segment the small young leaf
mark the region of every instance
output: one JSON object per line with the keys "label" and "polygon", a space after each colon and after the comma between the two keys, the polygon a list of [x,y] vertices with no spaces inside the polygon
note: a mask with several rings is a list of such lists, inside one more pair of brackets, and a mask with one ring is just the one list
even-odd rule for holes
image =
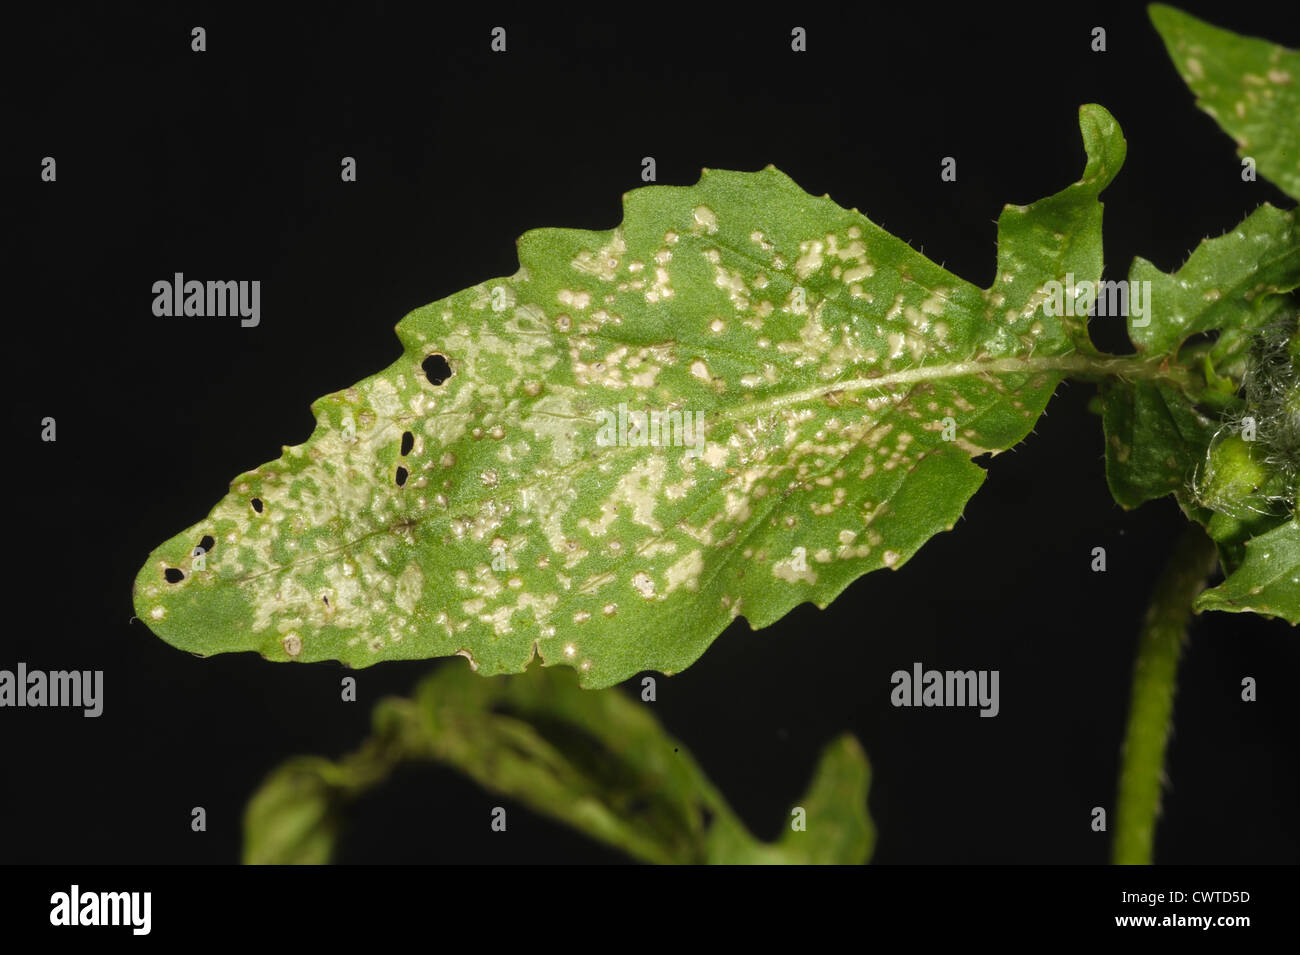
{"label": "small young leaf", "polygon": [[1300,525],[1293,519],[1268,532],[1254,537],[1245,543],[1245,558],[1222,584],[1201,594],[1195,605],[1197,611],[1214,610],[1234,612],[1252,612],[1267,616],[1280,617],[1295,625],[1300,622]]}
{"label": "small young leaf", "polygon": [[1158,4],[1150,7],[1150,16],[1178,70],[1197,98],[1197,104],[1237,141],[1240,157],[1253,157],[1260,173],[1293,198],[1300,199],[1300,53],[1261,39],[1245,37],[1213,26],[1177,9]]}
{"label": "small young leaf", "polygon": [[[604,233],[542,228],[519,239],[520,271],[412,312],[396,327],[406,353],[389,369],[315,403],[316,430],[278,460],[238,477],[207,519],[160,546],[137,576],[135,597],[138,616],[171,644],[200,654],[253,649],[272,660],[340,660],[352,665],[462,653],[484,674],[522,671],[533,658],[578,668],[584,687],[605,687],[648,668],[673,673],[692,663],[733,618],[766,627],[803,601],[825,606],[862,573],[901,566],[934,534],[951,528],[986,474],[970,457],[1007,449],[1028,434],[1062,376],[1094,354],[1081,317],[1052,317],[1050,283],[1101,277],[1101,193],[1124,161],[1125,144],[1116,121],[1100,106],[1084,106],[1079,117],[1088,162],[1081,182],[1029,206],[1008,206],[998,220],[998,276],[984,291],[947,272],[856,212],[807,194],[772,166],[759,173],[707,171],[693,187],[648,186],[626,194],[624,224]],[[204,536],[216,542],[199,567],[191,555]]]}

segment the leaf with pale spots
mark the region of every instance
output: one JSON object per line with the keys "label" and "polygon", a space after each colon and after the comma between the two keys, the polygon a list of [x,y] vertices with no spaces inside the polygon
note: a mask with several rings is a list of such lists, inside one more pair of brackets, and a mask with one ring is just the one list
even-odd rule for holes
{"label": "leaf with pale spots", "polygon": [[207,519],[160,546],[137,576],[136,613],[165,640],[197,654],[254,650],[273,660],[340,660],[352,666],[461,653],[483,674],[520,672],[533,660],[576,667],[584,686],[602,688],[648,668],[673,673],[691,664],[732,619],[766,627],[805,600],[824,607],[857,577],[880,568],[900,568],[932,535],[952,527],[986,474],[971,457],[1012,447],[1030,431],[1065,372],[1090,368],[1094,353],[1081,320],[1047,315],[1050,282],[1101,277],[1101,192],[1124,161],[1124,139],[1107,111],[1088,105],[1079,112],[1087,162],[1082,181],[1029,206],[1008,206],[998,220],[998,275],[983,291],[944,270],[858,213],[805,193],[774,167],[753,173],[709,170],[691,187],[650,186],[626,194],[624,223],[607,232],[539,228],[519,239],[520,270],[414,311],[396,327],[405,354],[384,371],[316,402],[313,435],[275,461],[238,477]]}
{"label": "leaf with pale spots", "polygon": [[[1287,294],[1300,285],[1300,240],[1294,212],[1263,205],[1225,236],[1204,240],[1179,270],[1168,275],[1143,258],[1135,259],[1128,276],[1128,332],[1139,354],[1169,361],[1172,373],[1167,381],[1134,381],[1118,378],[1102,382],[1107,478],[1115,500],[1128,509],[1173,492],[1180,495],[1189,511],[1195,507],[1185,496],[1220,424],[1219,414],[1241,403],[1234,395],[1243,376],[1250,345],[1259,330],[1289,305]],[[1099,317],[1097,321],[1123,319]]]}
{"label": "leaf with pale spots", "polygon": [[806,816],[801,831],[789,826],[781,839],[771,844],[755,839],[685,748],[664,731],[649,707],[617,690],[583,691],[571,672],[537,670],[521,676],[488,681],[475,678],[461,661],[453,661],[422,681],[411,698],[382,699],[372,715],[374,734],[359,749],[336,762],[316,757],[296,757],[274,770],[251,799],[244,814],[244,862],[255,864],[321,864],[332,859],[349,805],[385,781],[404,762],[435,761],[463,772],[489,791],[505,796],[645,862],[680,864],[862,864],[870,857],[876,834],[866,808],[870,771],[865,753],[853,735],[845,734],[828,744],[798,805]]}
{"label": "leaf with pale spots", "polygon": [[1176,272],[1167,274],[1142,257],[1135,258],[1129,274],[1130,287],[1137,283],[1150,282],[1149,314],[1137,320],[1130,303],[1129,334],[1138,353],[1156,356],[1174,356],[1187,339],[1210,331],[1219,332],[1209,356],[1220,376],[1237,373],[1249,340],[1278,305],[1278,296],[1300,287],[1300,237],[1295,210],[1281,210],[1265,203],[1224,236],[1203,240]]}
{"label": "leaf with pale spots", "polygon": [[1245,555],[1240,565],[1218,586],[1202,593],[1194,605],[1198,611],[1215,610],[1234,612],[1250,612],[1284,619],[1293,625],[1300,623],[1300,525],[1293,519],[1267,532],[1254,537],[1245,543]]}
{"label": "leaf with pale spots", "polygon": [[1170,493],[1184,494],[1219,423],[1201,411],[1176,387],[1163,383],[1137,382],[1107,382],[1102,384],[1103,422],[1106,438],[1106,476],[1113,498],[1125,508],[1132,508]]}
{"label": "leaf with pale spots", "polygon": [[1259,173],[1292,197],[1300,200],[1300,53],[1261,39],[1241,36],[1211,25],[1174,8],[1157,4],[1150,7],[1150,16],[1181,76],[1197,98],[1197,104],[1238,142],[1238,155],[1255,159]]}

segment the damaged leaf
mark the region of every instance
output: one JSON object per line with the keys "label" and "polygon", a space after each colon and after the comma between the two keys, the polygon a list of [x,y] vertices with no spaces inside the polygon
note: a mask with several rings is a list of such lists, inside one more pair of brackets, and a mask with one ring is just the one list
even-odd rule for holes
{"label": "damaged leaf", "polygon": [[1053,284],[1102,274],[1100,194],[1124,161],[1125,143],[1116,121],[1101,107],[1085,106],[1078,116],[1088,160],[1081,181],[1030,206],[1006,206],[998,221],[998,272],[991,289],[980,289],[947,272],[858,213],[805,193],[780,171],[708,171],[691,187],[650,186],[626,194],[624,223],[605,232],[539,228],[519,239],[520,270],[416,310],[396,326],[405,353],[392,367],[315,403],[316,430],[277,460],[239,476],[208,518],[158,547],[134,585],[137,614],[164,640],[199,655],[251,649],[274,661],[340,660],[352,666],[460,653],[482,674],[520,673],[532,659],[575,667],[585,687],[606,687],[647,668],[674,673],[691,664],[737,616],[764,628],[805,600],[824,607],[855,579],[871,570],[902,567],[930,536],[952,527],[986,474],[971,458],[1012,447],[1030,431],[1062,376],[1098,362],[1080,314],[1047,308]]}

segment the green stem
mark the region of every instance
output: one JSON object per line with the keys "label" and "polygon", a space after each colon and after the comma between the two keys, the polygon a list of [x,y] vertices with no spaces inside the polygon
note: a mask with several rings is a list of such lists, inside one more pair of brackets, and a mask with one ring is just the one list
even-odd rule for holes
{"label": "green stem", "polygon": [[1151,865],[1156,821],[1159,814],[1165,755],[1170,728],[1179,659],[1190,619],[1192,603],[1203,589],[1217,557],[1214,544],[1196,524],[1186,529],[1156,586],[1139,638],[1127,732],[1123,750],[1117,805],[1113,863]]}

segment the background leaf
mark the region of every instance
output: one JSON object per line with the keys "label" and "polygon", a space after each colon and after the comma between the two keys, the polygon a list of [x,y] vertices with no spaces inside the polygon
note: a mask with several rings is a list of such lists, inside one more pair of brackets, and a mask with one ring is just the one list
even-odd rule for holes
{"label": "background leaf", "polygon": [[820,758],[810,789],[798,805],[806,812],[806,830],[788,829],[779,842],[766,845],[753,837],[682,745],[667,735],[646,705],[630,700],[617,690],[585,691],[567,669],[535,670],[522,676],[485,680],[472,676],[468,666],[448,664],[421,682],[412,699],[382,699],[373,713],[374,735],[360,749],[336,763],[315,757],[296,757],[272,772],[250,801],[245,814],[244,862],[258,864],[317,864],[331,860],[348,802],[382,783],[397,765],[407,760],[431,760],[454,767],[490,791],[511,798],[641,860],[659,863],[865,863],[873,850],[875,835],[866,805],[871,772],[858,741],[847,735],[832,742]]}
{"label": "background leaf", "polygon": [[1178,71],[1197,98],[1197,104],[1238,142],[1238,155],[1254,157],[1259,172],[1293,198],[1300,199],[1300,53],[1261,39],[1245,37],[1216,27],[1172,7],[1157,4],[1150,7],[1150,15]]}

